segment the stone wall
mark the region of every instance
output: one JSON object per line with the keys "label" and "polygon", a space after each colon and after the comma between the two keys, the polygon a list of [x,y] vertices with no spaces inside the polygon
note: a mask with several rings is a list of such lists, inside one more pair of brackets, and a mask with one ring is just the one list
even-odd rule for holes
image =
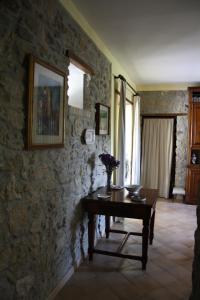
{"label": "stone wall", "polygon": [[[110,93],[111,65],[103,55],[63,8],[57,0],[1,0],[0,10],[0,156],[0,300],[20,299],[35,300],[44,300],[71,268],[76,266],[80,259],[87,253],[87,235],[86,218],[81,209],[80,199],[90,191],[105,183],[102,167],[98,158],[99,153],[110,150],[110,138],[97,136],[95,145],[86,145],[82,143],[81,136],[84,128],[95,128],[95,102],[101,102],[109,105]],[[91,80],[86,92],[85,106],[84,110],[68,107],[66,111],[66,127],[64,148],[28,151],[24,149],[25,141],[28,74],[28,63],[27,54],[30,53],[67,72],[68,60],[65,54],[67,49],[71,50],[94,69],[95,73]]]}
{"label": "stone wall", "polygon": [[[188,91],[150,91],[148,92],[140,92],[141,98],[141,114],[163,114],[184,113],[188,113]],[[186,169],[187,164],[188,142],[188,116],[177,116],[177,123],[176,146],[176,163],[175,184],[176,186],[185,187]]]}

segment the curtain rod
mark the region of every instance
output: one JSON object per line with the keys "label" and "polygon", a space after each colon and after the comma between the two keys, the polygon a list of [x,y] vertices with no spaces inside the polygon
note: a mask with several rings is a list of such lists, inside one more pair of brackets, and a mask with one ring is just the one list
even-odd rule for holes
{"label": "curtain rod", "polygon": [[140,94],[138,93],[137,93],[135,89],[131,86],[121,74],[117,75],[119,76],[114,76],[115,79],[119,79],[118,78],[125,82],[126,82],[127,85],[131,88],[135,95],[136,96]]}

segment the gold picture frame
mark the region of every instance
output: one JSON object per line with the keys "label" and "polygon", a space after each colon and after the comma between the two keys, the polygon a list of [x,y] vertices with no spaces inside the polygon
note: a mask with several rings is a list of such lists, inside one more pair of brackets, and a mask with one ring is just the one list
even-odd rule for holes
{"label": "gold picture frame", "polygon": [[57,147],[64,147],[64,128],[66,96],[66,73],[55,67],[32,55],[29,55],[29,76],[28,99],[28,116],[27,149],[41,149]]}

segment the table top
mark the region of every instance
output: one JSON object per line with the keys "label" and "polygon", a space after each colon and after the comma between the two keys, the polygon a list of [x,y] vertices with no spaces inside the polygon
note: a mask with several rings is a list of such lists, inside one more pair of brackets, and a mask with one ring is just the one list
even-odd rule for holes
{"label": "table top", "polygon": [[155,205],[158,195],[158,190],[156,189],[152,189],[142,188],[139,193],[140,198],[145,198],[145,200],[143,201],[134,201],[129,195],[128,191],[124,188],[123,188],[119,190],[111,190],[110,194],[110,198],[105,198],[103,199],[98,197],[99,193],[101,195],[105,195],[107,194],[106,189],[106,187],[101,187],[94,192],[85,197],[83,200],[88,203],[93,202],[104,203],[121,204],[135,206],[145,206],[152,207]]}

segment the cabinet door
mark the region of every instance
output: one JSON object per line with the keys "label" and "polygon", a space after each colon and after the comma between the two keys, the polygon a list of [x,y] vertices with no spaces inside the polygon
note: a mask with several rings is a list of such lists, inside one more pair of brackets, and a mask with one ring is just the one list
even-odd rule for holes
{"label": "cabinet door", "polygon": [[192,106],[192,119],[191,117],[192,123],[192,145],[196,146],[199,145],[200,147],[200,103],[193,103]]}
{"label": "cabinet door", "polygon": [[187,189],[186,202],[189,204],[197,204],[198,197],[200,197],[199,193],[200,187],[200,170],[199,168],[197,169],[188,169],[188,182]]}

